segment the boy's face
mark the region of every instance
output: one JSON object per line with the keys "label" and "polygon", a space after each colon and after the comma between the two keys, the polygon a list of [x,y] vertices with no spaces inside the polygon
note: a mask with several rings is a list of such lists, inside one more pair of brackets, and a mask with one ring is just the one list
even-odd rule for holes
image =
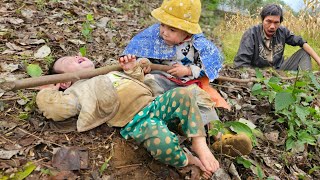
{"label": "boy's face", "polygon": [[162,23],[161,22],[160,29],[160,35],[164,40],[167,45],[171,46],[176,45],[182,42],[189,36],[191,36],[190,34],[185,31],[169,26]]}
{"label": "boy's face", "polygon": [[268,38],[270,38],[274,35],[276,31],[279,27],[281,23],[280,22],[280,16],[276,16],[270,15],[272,16],[266,16],[263,21],[263,28],[265,33]]}
{"label": "boy's face", "polygon": [[74,72],[86,69],[95,69],[93,62],[87,58],[79,56],[67,56],[62,58],[61,58],[56,61],[53,67],[53,70],[57,73],[67,73]]}

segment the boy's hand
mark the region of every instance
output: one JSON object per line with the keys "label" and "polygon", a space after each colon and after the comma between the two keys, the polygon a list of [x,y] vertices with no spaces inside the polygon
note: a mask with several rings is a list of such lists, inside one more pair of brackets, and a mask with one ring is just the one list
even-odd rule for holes
{"label": "boy's hand", "polygon": [[34,89],[40,90],[44,89],[48,89],[59,90],[60,86],[60,83],[56,83],[58,84],[52,84],[40,86],[39,86]]}
{"label": "boy's hand", "polygon": [[192,75],[192,71],[191,71],[190,67],[185,66],[180,64],[174,64],[173,66],[174,68],[170,70],[167,71],[168,73],[172,75],[180,78],[185,76],[189,76]]}
{"label": "boy's hand", "polygon": [[141,58],[140,62],[139,60],[140,66],[141,68],[142,66],[144,74],[146,74],[150,73],[151,69],[151,65],[150,67],[151,61],[150,63],[149,59],[145,58]]}
{"label": "boy's hand", "polygon": [[126,71],[128,70],[132,70],[136,65],[136,59],[135,55],[133,55],[129,54],[119,58],[119,63],[122,69]]}

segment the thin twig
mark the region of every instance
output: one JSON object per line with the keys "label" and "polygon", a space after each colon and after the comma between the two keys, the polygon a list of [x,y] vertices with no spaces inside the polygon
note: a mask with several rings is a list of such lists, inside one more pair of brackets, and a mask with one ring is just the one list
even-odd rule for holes
{"label": "thin twig", "polygon": [[121,166],[115,167],[116,169],[125,168],[131,167],[140,166],[143,164],[141,163],[137,163],[139,164],[134,164]]}
{"label": "thin twig", "polygon": [[[14,100],[23,99],[20,97],[13,97],[9,98],[4,98],[0,99],[0,101],[9,101]],[[26,98],[33,97],[31,95],[29,96],[25,96]]]}
{"label": "thin twig", "polygon": [[215,86],[225,88],[232,89],[240,91],[241,91],[243,90],[239,88],[247,88],[249,87],[237,86],[233,86],[235,85],[229,86],[217,84],[213,84],[213,86]]}
{"label": "thin twig", "polygon": [[36,138],[45,142],[50,143],[56,145],[60,147],[62,147],[62,145],[49,141],[45,140],[44,139],[37,136],[26,131],[26,130],[19,128],[18,127],[19,130],[27,134]]}
{"label": "thin twig", "polygon": [[1,135],[0,136],[0,137],[9,142],[13,144],[17,144],[14,142],[9,139],[8,139],[5,137]]}

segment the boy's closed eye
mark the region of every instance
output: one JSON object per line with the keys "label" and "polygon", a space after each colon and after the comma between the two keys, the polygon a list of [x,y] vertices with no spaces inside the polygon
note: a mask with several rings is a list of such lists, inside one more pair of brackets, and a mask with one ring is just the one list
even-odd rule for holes
{"label": "boy's closed eye", "polygon": [[174,28],[170,28],[170,31],[175,32],[176,32],[176,29]]}

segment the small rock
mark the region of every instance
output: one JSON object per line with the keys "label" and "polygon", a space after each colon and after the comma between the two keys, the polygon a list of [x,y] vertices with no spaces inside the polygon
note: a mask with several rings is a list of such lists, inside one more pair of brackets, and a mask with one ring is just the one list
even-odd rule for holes
{"label": "small rock", "polygon": [[110,19],[109,17],[104,17],[100,19],[99,20],[96,24],[97,26],[101,28],[105,28],[107,25],[107,24]]}
{"label": "small rock", "polygon": [[221,168],[217,170],[211,178],[211,180],[231,180],[231,178],[228,174],[224,169]]}
{"label": "small rock", "polygon": [[277,142],[279,137],[279,131],[271,131],[273,132],[265,133],[265,137],[270,141],[275,142]]}
{"label": "small rock", "polygon": [[43,46],[37,50],[37,51],[34,55],[35,58],[43,58],[48,56],[51,52],[50,46],[49,48],[47,45],[45,45]]}

